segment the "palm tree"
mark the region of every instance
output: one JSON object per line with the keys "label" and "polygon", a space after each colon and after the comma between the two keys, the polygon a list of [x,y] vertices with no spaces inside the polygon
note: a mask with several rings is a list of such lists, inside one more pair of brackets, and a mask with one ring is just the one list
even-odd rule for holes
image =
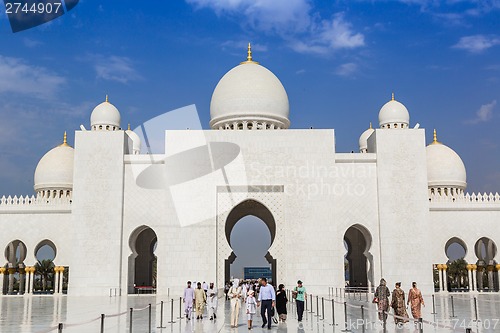
{"label": "palm tree", "polygon": [[460,288],[462,284],[464,284],[466,279],[468,278],[467,266],[467,262],[462,258],[463,259],[458,259],[452,262],[448,265],[447,274],[449,278],[452,285],[458,288]]}
{"label": "palm tree", "polygon": [[36,273],[38,273],[42,278],[42,290],[46,292],[47,285],[47,281],[53,276],[55,264],[49,259],[44,259],[46,260],[38,261],[35,265]]}

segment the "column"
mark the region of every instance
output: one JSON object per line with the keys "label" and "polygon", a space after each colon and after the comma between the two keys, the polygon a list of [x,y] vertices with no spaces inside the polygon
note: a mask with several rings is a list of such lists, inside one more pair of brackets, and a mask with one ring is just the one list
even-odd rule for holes
{"label": "column", "polygon": [[14,284],[14,275],[16,271],[16,269],[14,268],[8,268],[9,278],[8,294],[13,294]]}
{"label": "column", "polygon": [[473,285],[472,276],[472,266],[473,265],[469,264],[466,266],[468,273],[468,286],[469,292],[473,290],[472,285]]}
{"label": "column", "polygon": [[437,265],[439,280],[439,291],[441,292],[443,291],[443,287],[442,270],[442,265],[440,264]]}
{"label": "column", "polygon": [[60,266],[59,269],[59,294],[62,294],[63,292],[64,273],[65,268],[63,267],[65,266]]}
{"label": "column", "polygon": [[53,288],[54,294],[58,294],[59,286],[59,268],[57,265],[55,268],[54,266],[55,279]]}
{"label": "column", "polygon": [[478,266],[477,269],[477,283],[477,290],[479,291],[483,291],[483,266]]}
{"label": "column", "polygon": [[495,267],[496,266],[490,265],[487,266],[488,274],[488,287],[489,291],[493,291],[494,289],[494,283],[493,279]]}
{"label": "column", "polygon": [[447,292],[448,290],[448,286],[447,269],[447,265],[445,264],[442,265],[443,269],[443,276],[444,282],[443,280],[444,287],[443,291]]}
{"label": "column", "polygon": [[472,276],[473,284],[472,282],[473,290],[473,291],[477,291],[477,266],[476,264],[472,264]]}
{"label": "column", "polygon": [[21,295],[25,293],[25,281],[26,275],[25,268],[19,268],[19,294]]}
{"label": "column", "polygon": [[[496,267],[497,273],[497,282],[498,280],[500,285],[500,264],[498,264],[494,267]],[[500,290],[496,290],[499,291],[500,291]]]}
{"label": "column", "polygon": [[26,294],[30,294],[31,290],[30,289],[30,272],[31,268],[30,266],[26,266],[24,270],[25,270],[26,276],[25,293]]}
{"label": "column", "polygon": [[6,268],[2,267],[0,267],[0,295],[3,295],[4,281],[4,277],[5,277],[4,275],[6,271]]}
{"label": "column", "polygon": [[33,294],[34,292],[34,274],[36,270],[36,269],[33,265],[30,270],[30,288],[29,288],[31,293]]}

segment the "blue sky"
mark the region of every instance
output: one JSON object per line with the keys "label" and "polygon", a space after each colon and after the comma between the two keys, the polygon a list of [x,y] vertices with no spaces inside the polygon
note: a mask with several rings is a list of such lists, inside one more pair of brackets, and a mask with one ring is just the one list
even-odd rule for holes
{"label": "blue sky", "polygon": [[253,42],[254,58],[280,78],[290,98],[291,128],[336,128],[337,152],[358,151],[358,138],[371,121],[376,125],[379,108],[389,100],[392,93],[409,108],[412,126],[418,122],[427,130],[427,141],[432,142],[432,129],[437,127],[439,139],[459,153],[467,167],[469,191],[496,191],[500,189],[499,105],[500,95],[500,1],[448,0],[336,1],[280,0],[91,1],[83,0],[69,13],[47,24],[13,35],[2,6],[0,17],[0,195],[33,194],[33,173],[39,159],[50,149],[62,142],[63,132],[67,130],[70,143],[81,123],[88,128],[91,110],[108,95],[122,113],[122,128],[129,123],[134,127],[164,112],[191,104],[196,104],[204,127],[208,129],[210,97],[216,84],[225,73],[245,59],[247,42]]}

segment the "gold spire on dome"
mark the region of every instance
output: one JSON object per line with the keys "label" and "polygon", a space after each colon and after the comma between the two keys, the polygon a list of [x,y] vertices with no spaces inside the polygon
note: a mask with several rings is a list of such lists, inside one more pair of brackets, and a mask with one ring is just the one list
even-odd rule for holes
{"label": "gold spire on dome", "polygon": [[247,60],[243,62],[239,63],[242,64],[260,64],[257,62],[253,61],[252,55],[251,44],[252,43],[248,43],[247,58]]}
{"label": "gold spire on dome", "polygon": [[394,93],[392,93],[392,97],[391,100],[394,101],[395,99]]}
{"label": "gold spire on dome", "polygon": [[130,131],[131,129],[130,124],[129,122],[127,130]]}
{"label": "gold spire on dome", "polygon": [[437,134],[436,129],[434,129],[433,136],[433,140],[432,144],[440,144],[440,143],[437,139]]}
{"label": "gold spire on dome", "polygon": [[108,96],[106,93],[106,97],[105,102],[108,103],[109,103]]}
{"label": "gold spire on dome", "polygon": [[370,122],[369,125],[369,129],[372,129],[372,122]]}
{"label": "gold spire on dome", "polygon": [[59,146],[68,147],[69,147],[69,144],[67,142],[67,133],[65,130],[63,138],[63,143]]}

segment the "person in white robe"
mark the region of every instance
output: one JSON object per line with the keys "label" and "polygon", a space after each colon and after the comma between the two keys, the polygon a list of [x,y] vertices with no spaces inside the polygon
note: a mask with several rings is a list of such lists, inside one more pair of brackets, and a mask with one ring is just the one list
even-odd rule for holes
{"label": "person in white robe", "polygon": [[210,283],[209,289],[207,291],[207,300],[208,314],[210,318],[210,320],[213,320],[217,318],[216,314],[217,310],[218,297],[217,292],[217,288],[214,287],[214,283]]}
{"label": "person in white robe", "polygon": [[186,319],[190,320],[193,307],[194,297],[195,297],[193,288],[191,288],[191,283],[192,282],[188,281],[187,286],[184,291],[183,299],[186,318]]}

